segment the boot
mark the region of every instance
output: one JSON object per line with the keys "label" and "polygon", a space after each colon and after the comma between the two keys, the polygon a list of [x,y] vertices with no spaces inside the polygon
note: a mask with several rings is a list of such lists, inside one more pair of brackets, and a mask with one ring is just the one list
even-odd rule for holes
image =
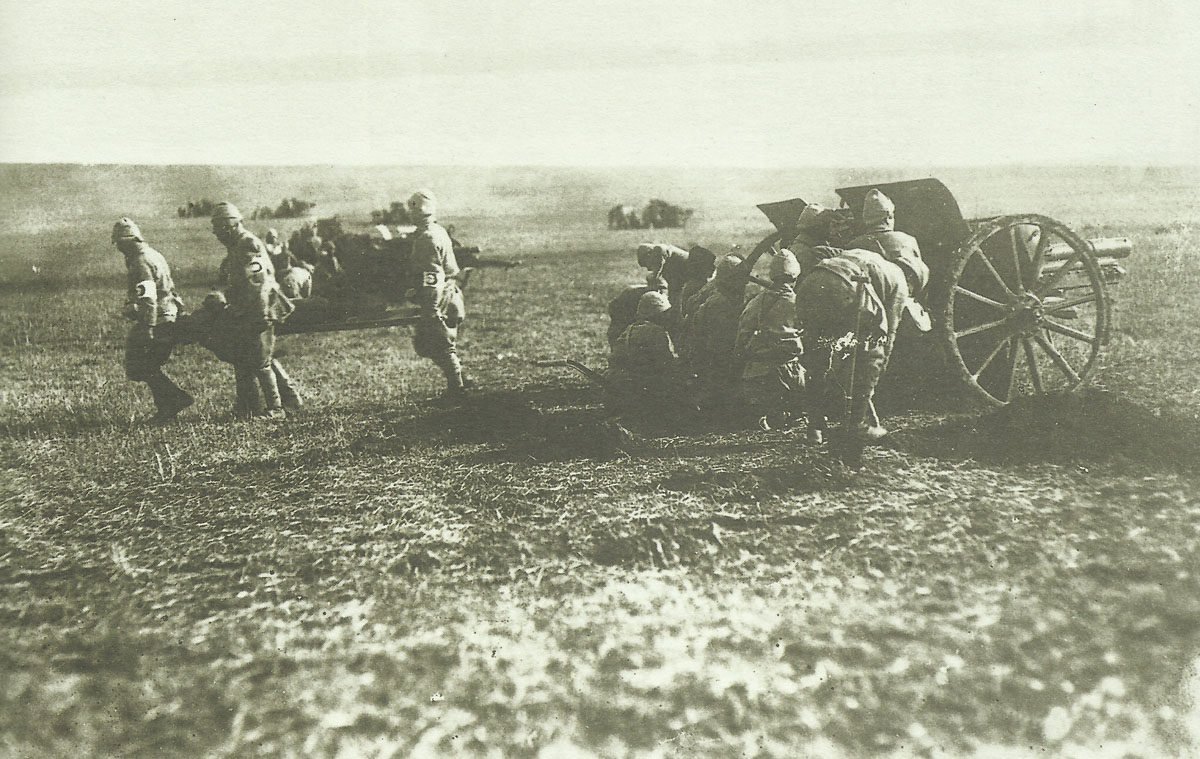
{"label": "boot", "polygon": [[300,410],[303,405],[303,401],[291,381],[290,377],[277,360],[273,360],[272,365],[282,404],[287,411],[292,412]]}
{"label": "boot", "polygon": [[856,428],[856,433],[861,440],[868,442],[874,442],[880,440],[889,433],[881,424],[871,398],[867,398],[864,412]]}
{"label": "boot", "polygon": [[165,424],[174,420],[177,414],[194,403],[194,398],[188,393],[180,388],[168,377],[161,372],[156,376],[146,381],[153,396],[157,411],[150,421],[155,424]]}
{"label": "boot", "polygon": [[282,406],[282,401],[280,392],[273,367],[269,366],[256,371],[256,376],[263,395],[265,407],[263,416],[270,419],[281,419],[286,416]]}

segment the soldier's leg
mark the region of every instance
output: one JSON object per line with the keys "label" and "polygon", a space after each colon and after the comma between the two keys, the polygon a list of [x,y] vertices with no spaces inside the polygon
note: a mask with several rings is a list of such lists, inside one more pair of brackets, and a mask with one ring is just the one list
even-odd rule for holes
{"label": "soldier's leg", "polygon": [[161,422],[170,421],[181,411],[194,403],[194,399],[190,394],[179,387],[165,371],[164,367],[169,360],[176,344],[178,331],[176,323],[163,323],[156,328],[156,338],[151,352],[158,370],[146,381],[155,397],[159,413],[156,419]]}
{"label": "soldier's leg", "polygon": [[880,424],[873,402],[874,391],[881,377],[886,364],[887,356],[883,346],[875,345],[859,351],[854,384],[851,424],[855,426],[861,436],[874,440],[884,437],[887,431]]}
{"label": "soldier's leg", "polygon": [[829,344],[824,341],[813,340],[806,347],[805,357],[806,363],[807,384],[805,393],[808,436],[811,441],[819,443],[823,441],[827,430],[828,420],[828,412],[829,374],[831,370],[831,350]]}
{"label": "soldier's leg", "polygon": [[463,391],[464,385],[461,364],[457,355],[456,346],[457,329],[451,328],[439,319],[426,319],[416,325],[413,341],[415,352],[420,356],[429,358],[442,372],[446,379],[448,392],[457,393]]}
{"label": "soldier's leg", "polygon": [[156,409],[156,420],[165,421],[193,402],[191,397],[177,386],[161,369],[169,357],[173,346],[169,339],[152,340],[143,329],[135,327],[128,334],[125,347],[124,363],[127,379],[146,383],[151,393]]}
{"label": "soldier's leg", "polygon": [[234,364],[236,396],[233,414],[238,418],[248,418],[257,413],[259,404],[258,393],[255,378],[254,369],[243,362]]}
{"label": "soldier's leg", "polygon": [[274,418],[283,416],[282,400],[276,374],[273,367],[274,329],[273,325],[260,331],[256,337],[256,346],[254,375],[262,392],[266,416]]}
{"label": "soldier's leg", "polygon": [[799,358],[795,358],[778,368],[781,390],[780,398],[781,412],[788,420],[788,425],[794,425],[805,416],[806,390],[806,374]]}
{"label": "soldier's leg", "polygon": [[272,360],[272,369],[275,375],[280,397],[284,408],[291,411],[299,410],[303,406],[303,402],[291,379],[278,360]]}

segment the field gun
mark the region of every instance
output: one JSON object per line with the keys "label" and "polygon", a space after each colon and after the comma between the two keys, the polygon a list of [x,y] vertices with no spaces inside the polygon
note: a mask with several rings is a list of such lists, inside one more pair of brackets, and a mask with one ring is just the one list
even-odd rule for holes
{"label": "field gun", "polygon": [[[954,196],[938,179],[929,179],[862,185],[836,189],[843,205],[839,212],[853,231],[867,193],[876,187],[895,203],[895,228],[916,238],[931,272],[930,283],[920,300],[933,317],[934,329],[929,333],[901,331],[892,363],[925,374],[926,386],[944,385],[948,376],[987,404],[1004,405],[1022,396],[1074,390],[1088,381],[1097,371],[1102,350],[1111,335],[1113,302],[1108,290],[1127,275],[1122,262],[1133,253],[1129,238],[1084,239],[1061,222],[1036,213],[965,219]],[[759,244],[786,244],[794,235],[796,222],[807,203],[799,198],[758,205],[776,229]],[[908,377],[908,370],[888,373]]]}

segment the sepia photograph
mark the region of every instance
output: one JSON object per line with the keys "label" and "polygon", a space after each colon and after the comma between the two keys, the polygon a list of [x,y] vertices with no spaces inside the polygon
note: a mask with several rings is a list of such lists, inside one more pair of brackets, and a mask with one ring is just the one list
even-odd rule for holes
{"label": "sepia photograph", "polygon": [[857,0],[841,3],[604,0],[547,2],[0,0],[0,757],[803,757],[1200,758],[1200,5],[1190,0]]}

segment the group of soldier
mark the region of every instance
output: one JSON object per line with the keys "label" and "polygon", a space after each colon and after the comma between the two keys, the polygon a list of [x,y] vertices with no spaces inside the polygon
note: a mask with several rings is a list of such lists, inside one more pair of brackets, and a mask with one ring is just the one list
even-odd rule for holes
{"label": "group of soldier", "polygon": [[[128,379],[148,385],[155,405],[154,423],[168,423],[195,401],[167,375],[164,369],[176,345],[193,342],[202,344],[233,367],[235,380],[234,414],[238,417],[280,419],[302,407],[302,398],[275,355],[275,329],[295,308],[294,300],[307,296],[299,273],[337,266],[336,253],[312,232],[302,241],[313,249],[307,267],[286,248],[273,228],[262,241],[244,226],[242,215],[231,202],[216,204],[211,219],[213,234],[227,251],[216,277],[216,287],[196,313],[187,315],[164,256],[148,244],[137,223],[126,217],[115,222],[111,240],[124,256],[128,277],[128,296],[124,314],[132,323],[126,341],[124,362]],[[408,199],[407,210],[416,227],[409,265],[417,286],[411,294],[420,311],[413,338],[415,352],[440,368],[447,382],[447,397],[454,400],[469,386],[457,354],[457,331],[465,316],[464,301],[456,279],[459,269],[448,233],[436,220],[436,201],[431,191],[419,190]]]}
{"label": "group of soldier", "polygon": [[[853,215],[811,204],[804,208],[781,249],[761,245],[745,257],[735,252],[719,257],[700,245],[687,251],[670,245],[645,243],[637,249],[638,264],[649,272],[646,285],[627,289],[609,304],[610,368],[604,380],[607,404],[617,416],[669,422],[687,416],[744,417],[765,429],[790,427],[806,420],[809,440],[822,443],[830,419],[841,417],[859,441],[875,441],[887,435],[873,403],[877,383],[887,367],[901,319],[910,320],[916,329],[929,330],[929,320],[916,300],[928,282],[929,272],[914,237],[895,230],[895,205],[876,188],[865,196],[857,230],[848,223]],[[767,282],[751,275],[759,258],[770,253]],[[746,290],[752,280],[763,289],[747,301]]]}
{"label": "group of soldier", "polygon": [[[765,429],[793,427],[806,419],[809,439],[822,441],[830,418],[841,416],[861,441],[877,440],[886,434],[873,403],[875,387],[886,369],[904,315],[919,329],[929,329],[928,318],[916,301],[930,276],[915,239],[894,229],[894,204],[877,188],[866,195],[856,230],[848,222],[852,215],[811,204],[805,207],[780,248],[761,245],[745,257],[735,251],[721,257],[698,245],[688,251],[666,244],[642,244],[637,251],[638,265],[648,271],[646,286],[629,288],[610,303],[610,359],[605,381],[606,401],[616,415],[663,421],[691,415],[742,416]],[[261,240],[245,227],[239,209],[224,201],[212,211],[212,232],[228,253],[218,269],[217,287],[195,314],[186,314],[164,257],[148,245],[136,223],[124,217],[113,226],[112,240],[125,257],[129,284],[126,314],[133,322],[124,352],[127,377],[148,384],[156,407],[155,422],[169,422],[194,400],[163,369],[177,343],[199,342],[234,368],[236,416],[280,419],[302,407],[301,396],[275,355],[275,329],[311,291],[301,275],[337,265],[336,253],[311,230],[287,247],[273,228]],[[466,313],[450,234],[436,221],[436,200],[423,189],[407,199],[406,212],[416,225],[408,264],[415,287],[409,295],[420,310],[412,339],[416,354],[433,362],[445,376],[448,399],[459,398],[468,386],[457,352],[457,333]],[[767,281],[752,276],[757,261],[769,253]],[[763,288],[747,300],[747,287],[752,281]],[[308,252],[302,261],[292,252],[296,247]]]}

